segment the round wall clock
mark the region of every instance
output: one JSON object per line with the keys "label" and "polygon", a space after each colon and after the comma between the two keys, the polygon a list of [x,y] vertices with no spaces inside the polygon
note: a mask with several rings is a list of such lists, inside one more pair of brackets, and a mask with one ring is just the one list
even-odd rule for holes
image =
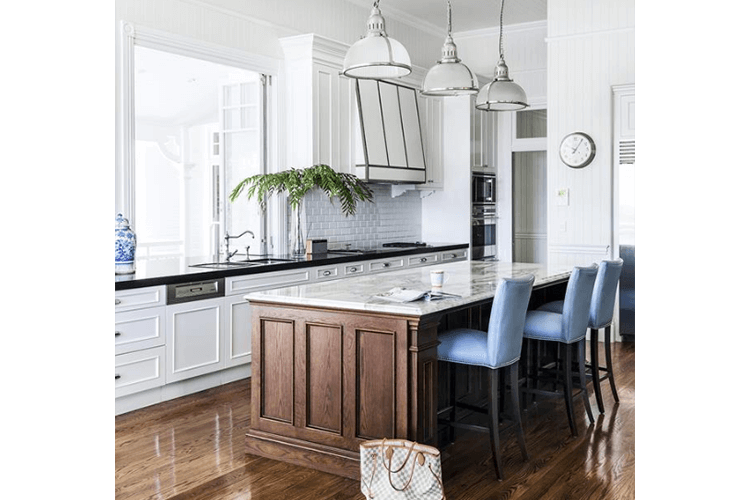
{"label": "round wall clock", "polygon": [[595,144],[592,138],[588,135],[582,132],[574,132],[564,137],[560,144],[559,153],[561,160],[568,166],[572,168],[582,168],[590,164],[593,160],[595,156],[596,150]]}

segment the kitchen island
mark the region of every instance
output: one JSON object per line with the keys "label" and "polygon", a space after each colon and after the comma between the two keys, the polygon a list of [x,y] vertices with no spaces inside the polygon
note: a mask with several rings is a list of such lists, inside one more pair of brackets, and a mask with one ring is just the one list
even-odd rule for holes
{"label": "kitchen island", "polygon": [[[359,444],[364,440],[387,437],[407,439],[437,445],[438,384],[437,339],[439,330],[447,327],[482,324],[486,317],[498,283],[501,279],[533,274],[535,278],[532,305],[561,297],[571,269],[552,269],[540,264],[464,261],[361,277],[255,292],[245,296],[251,306],[253,369],[251,384],[251,421],[246,437],[246,449],[249,453],[309,467],[355,479],[359,478]],[[376,296],[397,287],[423,291],[430,291],[430,270],[443,269],[447,279],[442,291],[457,296],[399,304]]]}

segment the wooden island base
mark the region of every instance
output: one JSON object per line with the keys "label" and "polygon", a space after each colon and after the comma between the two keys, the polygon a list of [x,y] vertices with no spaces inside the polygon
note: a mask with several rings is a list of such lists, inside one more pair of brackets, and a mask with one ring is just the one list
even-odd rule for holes
{"label": "wooden island base", "polygon": [[[253,295],[247,297],[251,305],[253,368],[251,383],[250,427],[245,438],[245,452],[359,480],[359,445],[366,440],[389,438],[405,439],[433,446],[438,446],[438,329],[466,326],[486,328],[493,295],[491,288],[481,296],[473,296],[468,300],[412,307],[423,307],[423,314],[345,309],[323,305],[295,304]],[[535,286],[531,304],[562,297],[567,280],[566,276]]]}
{"label": "wooden island base", "polygon": [[347,311],[328,311],[303,307],[260,303],[252,301],[253,339],[254,364],[251,384],[253,397],[251,404],[251,424],[246,436],[246,452],[301,465],[355,479],[359,478],[359,446],[362,441],[386,437],[404,438],[430,444],[435,442],[437,426],[437,321],[429,318],[404,318],[386,314],[369,314]]}

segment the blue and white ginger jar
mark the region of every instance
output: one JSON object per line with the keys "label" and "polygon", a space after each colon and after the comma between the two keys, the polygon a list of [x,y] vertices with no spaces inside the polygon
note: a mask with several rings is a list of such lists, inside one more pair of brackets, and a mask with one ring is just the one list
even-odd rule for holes
{"label": "blue and white ginger jar", "polygon": [[130,228],[128,219],[124,218],[122,214],[117,214],[116,218],[115,237],[115,274],[131,274],[135,272],[135,262],[136,240],[135,234]]}

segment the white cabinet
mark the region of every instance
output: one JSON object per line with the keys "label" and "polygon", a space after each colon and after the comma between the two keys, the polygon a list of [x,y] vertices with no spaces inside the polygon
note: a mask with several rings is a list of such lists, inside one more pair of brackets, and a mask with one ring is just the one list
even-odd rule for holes
{"label": "white cabinet", "polygon": [[115,341],[115,355],[144,349],[164,345],[165,341],[165,307],[154,307],[139,310],[116,313],[114,333]]}
{"label": "white cabinet", "polygon": [[156,286],[129,290],[117,291],[115,295],[115,312],[119,312],[158,306],[162,306],[166,304],[166,286]]}
{"label": "white cabinet", "polygon": [[468,253],[468,249],[462,249],[458,250],[445,251],[441,253],[441,262],[449,262],[463,260],[467,258]]}
{"label": "white cabinet", "polygon": [[224,323],[224,306],[225,298],[222,297],[166,306],[167,319],[166,324],[167,333],[166,340],[167,350],[166,361],[167,365],[166,378],[167,383],[173,382],[216,371],[224,367],[223,341]]}
{"label": "white cabinet", "polygon": [[226,317],[225,325],[226,329],[224,341],[224,358],[226,367],[236,366],[251,362],[252,358],[251,341],[250,305],[241,295],[233,295],[225,298],[224,304]]}
{"label": "white cabinet", "polygon": [[371,273],[401,269],[405,267],[405,263],[406,261],[405,257],[395,257],[397,258],[381,259],[377,260],[368,262],[366,269]]}
{"label": "white cabinet", "polygon": [[301,268],[275,272],[253,274],[229,278],[226,279],[225,284],[226,295],[244,294],[255,291],[265,290],[271,288],[278,288],[306,283],[310,281],[313,274],[313,268]]}
{"label": "white cabinet", "polygon": [[250,304],[244,298],[247,293],[257,291],[414,267],[467,258],[464,250],[432,252],[338,264],[229,277],[225,279],[225,296],[176,304],[166,305],[166,286],[116,291],[115,336],[115,383],[116,409],[118,414],[248,376],[252,359],[251,338],[252,332]]}
{"label": "white cabinet", "polygon": [[154,348],[131,352],[115,356],[115,398],[121,397],[161,386],[165,383],[164,361],[165,357],[165,346],[160,346]]}
{"label": "white cabinet", "polygon": [[124,290],[115,292],[115,321],[114,326],[115,362],[115,398],[132,394],[163,385],[165,381],[165,316],[166,286],[157,286],[130,290]]}
{"label": "white cabinet", "polygon": [[472,170],[483,171],[488,170],[493,171],[497,168],[499,157],[497,135],[499,114],[492,112],[482,111],[475,108],[475,97],[470,98],[470,116],[471,166]]}
{"label": "white cabinet", "polygon": [[426,170],[426,183],[417,185],[418,189],[425,190],[439,190],[443,189],[443,171],[444,167],[443,158],[443,100],[439,98],[428,98],[420,97],[418,101],[420,106],[419,110],[424,132],[423,136],[425,144]]}
{"label": "white cabinet", "polygon": [[287,156],[289,165],[300,168],[320,163],[330,165],[336,172],[350,172],[354,166],[352,134],[354,129],[354,80],[343,76],[340,72],[348,46],[312,33],[279,39],[284,55],[286,74],[285,100],[286,122],[288,127]]}
{"label": "white cabinet", "polygon": [[440,256],[437,252],[432,254],[422,254],[408,257],[407,263],[409,267],[415,267],[428,265],[433,264],[440,262]]}

